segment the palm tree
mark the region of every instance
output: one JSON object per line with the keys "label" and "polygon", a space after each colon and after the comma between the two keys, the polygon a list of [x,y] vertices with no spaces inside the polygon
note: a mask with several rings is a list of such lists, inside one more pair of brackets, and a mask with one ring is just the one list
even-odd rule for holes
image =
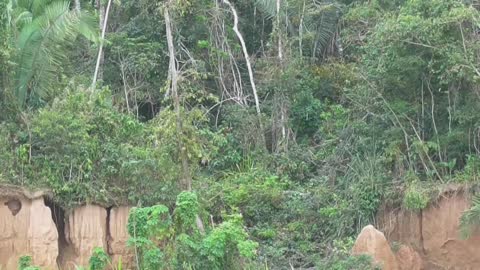
{"label": "palm tree", "polygon": [[268,19],[275,21],[275,31],[278,39],[290,40],[297,44],[290,44],[292,47],[296,45],[300,56],[306,56],[314,58],[322,59],[325,52],[335,48],[341,53],[341,46],[338,39],[338,28],[341,11],[342,6],[335,1],[327,0],[256,0],[256,4]]}
{"label": "palm tree", "polygon": [[46,97],[57,82],[63,66],[67,60],[68,50],[68,45],[72,45],[76,38],[80,35],[94,42],[98,41],[97,24],[94,17],[85,12],[70,8],[70,0],[10,0],[8,14],[16,42],[17,55],[13,89],[19,105],[24,108],[27,100],[33,97],[41,98]]}

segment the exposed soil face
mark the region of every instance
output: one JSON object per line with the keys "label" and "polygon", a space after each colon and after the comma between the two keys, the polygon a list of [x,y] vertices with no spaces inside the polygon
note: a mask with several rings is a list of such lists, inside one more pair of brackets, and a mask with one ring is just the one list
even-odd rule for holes
{"label": "exposed soil face", "polygon": [[88,265],[88,261],[93,249],[97,247],[103,248],[103,250],[107,250],[106,240],[107,234],[106,224],[107,220],[107,212],[105,208],[95,205],[85,205],[73,210],[68,216],[65,229],[65,233],[68,245],[73,249],[73,252],[65,255],[61,264],[64,265],[69,265],[74,264],[83,266]]}
{"label": "exposed soil face", "polygon": [[56,266],[56,261],[58,254],[58,233],[55,225],[51,217],[51,210],[45,205],[42,197],[33,199],[19,198],[14,198],[22,204],[21,209],[15,208],[18,210],[12,211],[7,203],[13,200],[6,198],[4,199],[0,198],[0,268],[8,270],[17,268],[19,257],[26,255],[31,255],[35,264],[46,269],[54,269]]}
{"label": "exposed soil face", "polygon": [[[415,213],[402,209],[394,209],[385,206],[379,213],[377,221],[377,228],[385,234],[386,238],[391,244],[398,245],[403,245],[407,248],[410,248],[419,254],[423,262],[422,269],[430,270],[443,269],[458,269],[467,270],[480,269],[480,234],[476,234],[465,240],[461,238],[459,228],[460,220],[462,213],[470,207],[470,199],[468,193],[461,190],[450,189],[439,196],[438,200],[419,213]],[[403,256],[408,257],[406,251],[403,251]]]}
{"label": "exposed soil face", "polygon": [[17,270],[19,257],[27,255],[32,256],[34,265],[39,266],[43,269],[75,269],[75,266],[87,266],[93,248],[102,247],[112,257],[114,264],[122,257],[123,269],[131,269],[132,252],[126,246],[128,235],[126,228],[130,207],[115,207],[107,209],[97,205],[87,205],[79,207],[67,213],[41,192],[34,194],[20,191],[6,192],[0,186],[0,270]]}
{"label": "exposed soil face", "polygon": [[[130,207],[115,207],[106,209],[97,205],[87,205],[79,207],[67,214],[42,193],[8,193],[0,190],[0,270],[16,270],[18,261],[21,256],[28,255],[32,256],[34,264],[46,269],[74,269],[75,265],[86,265],[94,247],[102,247],[117,262],[121,256],[125,270],[130,268],[133,257],[131,251],[126,248],[128,237],[126,229]],[[418,214],[400,208],[396,209],[385,206],[379,213],[377,221],[378,232],[373,226],[366,227],[358,237],[353,253],[358,254],[371,254],[377,264],[383,265],[385,270],[422,269],[430,270],[443,269],[480,269],[480,234],[475,234],[470,238],[465,240],[460,237],[459,224],[462,213],[470,207],[470,198],[466,192],[449,190],[443,193],[438,200]],[[389,246],[396,246],[393,251]]]}
{"label": "exposed soil face", "polygon": [[123,265],[129,267],[133,269],[134,255],[132,251],[126,248],[129,236],[127,231],[128,215],[131,208],[129,207],[115,207],[110,210],[109,220],[108,225],[108,230],[109,234],[107,240],[108,251],[112,258],[114,265],[119,261],[121,256]]}

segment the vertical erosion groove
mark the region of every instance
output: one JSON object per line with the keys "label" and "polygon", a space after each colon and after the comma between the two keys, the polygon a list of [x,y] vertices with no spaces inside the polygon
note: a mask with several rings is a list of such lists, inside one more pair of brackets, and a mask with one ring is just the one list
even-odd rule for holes
{"label": "vertical erosion groove", "polygon": [[66,239],[65,232],[65,213],[64,209],[57,204],[51,199],[47,197],[44,197],[44,202],[45,206],[49,207],[51,211],[52,219],[56,227],[58,235],[58,253],[56,261],[59,269],[62,269],[63,259],[65,254],[69,249],[69,245]]}
{"label": "vertical erosion groove", "polygon": [[420,240],[420,244],[423,255],[426,255],[426,251],[424,246],[423,229],[423,210],[420,210],[419,215],[418,213],[419,223],[419,228]]}
{"label": "vertical erosion groove", "polygon": [[113,207],[110,207],[106,208],[106,210],[107,215],[106,216],[106,233],[105,237],[106,251],[109,255],[113,255],[113,251],[110,244],[113,239],[112,238],[110,228],[111,215],[111,211]]}

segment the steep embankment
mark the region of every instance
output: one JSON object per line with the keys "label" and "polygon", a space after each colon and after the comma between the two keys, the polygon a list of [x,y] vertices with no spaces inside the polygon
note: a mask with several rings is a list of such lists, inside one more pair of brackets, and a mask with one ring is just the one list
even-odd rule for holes
{"label": "steep embankment", "polygon": [[52,268],[56,265],[56,261],[59,250],[57,243],[58,237],[58,233],[55,225],[52,219],[51,210],[45,205],[41,192],[29,198],[25,196],[7,196],[0,199],[0,268],[8,270],[17,268],[19,257],[23,255],[30,255],[35,258],[35,263],[42,266]]}
{"label": "steep embankment", "polygon": [[129,207],[120,207],[106,208],[96,205],[86,205],[73,209],[70,213],[66,213],[52,202],[44,191],[34,193],[9,187],[0,187],[0,270],[13,270],[17,269],[18,260],[21,256],[28,255],[32,256],[34,264],[45,269],[75,269],[76,265],[86,265],[94,247],[102,247],[116,262],[121,256],[124,269],[129,269],[128,262],[131,262],[132,254],[126,249],[126,243],[128,236],[126,229]]}
{"label": "steep embankment", "polygon": [[[384,269],[391,270],[402,269],[424,269],[428,270],[445,269],[459,269],[466,270],[480,269],[480,234],[474,234],[468,239],[462,239],[460,235],[459,226],[462,213],[470,207],[470,196],[464,189],[456,188],[450,188],[440,194],[438,199],[421,212],[416,213],[399,208],[393,208],[385,205],[378,215],[377,224],[378,232],[371,226],[367,226],[359,236],[353,251],[357,254],[365,253],[372,255],[378,263],[384,265]],[[393,263],[389,253],[397,258]],[[390,244],[385,245],[387,239]],[[416,258],[421,257],[421,262]]]}
{"label": "steep embankment", "polygon": [[[96,205],[84,205],[66,213],[51,201],[47,192],[30,192],[20,189],[0,187],[0,270],[16,270],[19,257],[26,255],[32,256],[34,264],[46,269],[74,269],[75,265],[86,265],[94,247],[102,247],[116,262],[121,256],[125,269],[129,269],[129,262],[132,262],[132,255],[126,247],[128,236],[126,229],[129,207],[118,207],[106,208]],[[428,270],[445,269],[480,269],[480,234],[475,234],[470,238],[465,240],[460,237],[459,228],[460,218],[463,212],[470,207],[470,195],[462,189],[450,188],[442,193],[435,202],[421,212],[417,213],[385,205],[379,213],[377,220],[377,231],[372,225],[364,228],[358,238],[353,250],[353,254],[370,254],[376,262],[388,270],[424,269]]]}

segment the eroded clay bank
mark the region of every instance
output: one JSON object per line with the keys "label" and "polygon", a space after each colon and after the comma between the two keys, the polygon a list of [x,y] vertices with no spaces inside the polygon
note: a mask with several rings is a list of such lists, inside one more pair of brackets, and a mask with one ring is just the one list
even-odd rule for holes
{"label": "eroded clay bank", "polygon": [[385,270],[438,270],[443,269],[460,270],[469,270],[480,269],[480,233],[474,233],[469,239],[462,239],[460,232],[460,220],[464,211],[470,208],[471,202],[471,195],[465,188],[451,186],[438,195],[438,199],[430,204],[426,209],[416,213],[399,208],[384,205],[378,214],[376,228],[371,225],[364,228],[358,237],[352,252],[356,254],[367,254],[372,256],[375,262]]}
{"label": "eroded clay bank", "polygon": [[[115,207],[107,208],[96,205],[85,205],[66,212],[52,202],[44,192],[28,192],[24,190],[0,187],[0,270],[16,270],[19,257],[26,255],[32,256],[34,264],[44,269],[73,269],[77,266],[86,266],[93,248],[102,247],[116,262],[121,256],[124,269],[132,269],[133,255],[126,245],[128,237],[126,227],[130,207]],[[385,205],[378,213],[376,227],[368,226],[362,230],[353,249],[354,254],[370,254],[376,263],[382,266],[384,270],[415,270],[458,269],[467,270],[480,269],[480,234],[474,234],[468,239],[461,239],[459,231],[459,224],[462,213],[470,207],[470,194],[462,188],[450,188],[441,193],[438,199],[421,212],[415,213],[396,207]]]}
{"label": "eroded clay bank", "polygon": [[30,255],[33,259],[33,263],[43,269],[74,269],[78,266],[87,266],[92,250],[96,247],[102,247],[111,257],[115,263],[122,257],[123,269],[129,269],[133,256],[126,246],[128,236],[126,228],[130,207],[116,207],[106,208],[96,205],[86,205],[73,209],[67,213],[61,208],[54,204],[44,192],[29,192],[24,190],[12,188],[0,188],[0,270],[18,270],[18,260],[21,256]]}

